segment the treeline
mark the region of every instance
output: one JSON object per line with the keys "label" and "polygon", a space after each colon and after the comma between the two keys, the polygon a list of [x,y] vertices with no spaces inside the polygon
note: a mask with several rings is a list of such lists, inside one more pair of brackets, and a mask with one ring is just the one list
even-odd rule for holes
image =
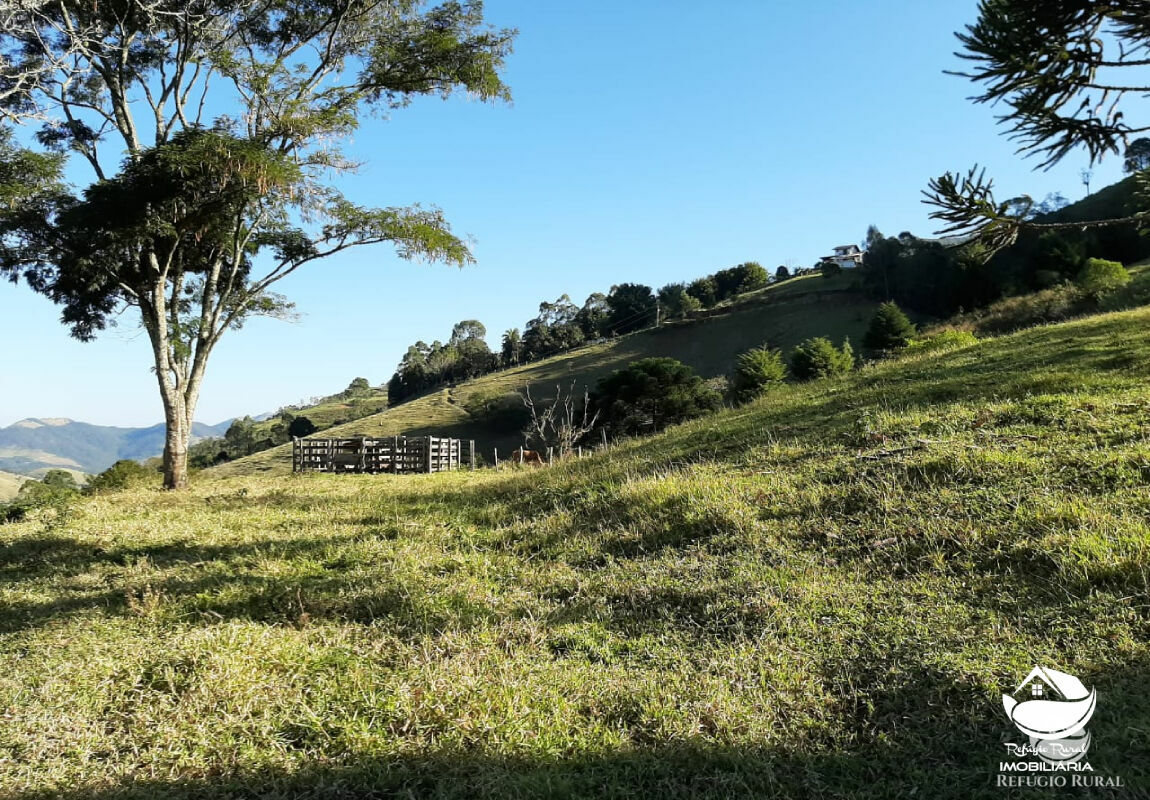
{"label": "treeline", "polygon": [[[865,254],[860,274],[864,288],[875,297],[893,301],[921,313],[941,318],[987,305],[1004,297],[1028,293],[1079,281],[1091,258],[1127,264],[1150,256],[1150,241],[1132,224],[1101,227],[1040,232],[1025,229],[1014,244],[990,256],[981,243],[922,239],[905,232],[895,237],[887,237],[873,227],[867,233]],[[1027,197],[1013,200],[1029,218],[1037,222],[1071,222],[1125,217],[1135,208],[1135,179],[1129,178],[1071,206],[1061,207],[1057,196],[1033,207]]]}
{"label": "treeline", "polygon": [[[566,293],[553,302],[541,302],[537,315],[520,328],[513,328],[503,333],[498,354],[490,350],[485,340],[486,328],[476,320],[464,320],[455,326],[446,344],[437,340],[429,345],[421,340],[409,347],[388,385],[390,404],[395,404],[439,386],[473,378],[492,371],[536,361],[587,343],[652,327],[660,321],[682,319],[694,311],[713,307],[740,294],[765,287],[771,279],[765,269],[756,262],[747,262],[698,279],[690,283],[671,283],[657,290],[639,283],[624,283],[613,286],[608,293],[594,292],[579,306]],[[786,268],[780,268],[779,278],[787,277]]]}

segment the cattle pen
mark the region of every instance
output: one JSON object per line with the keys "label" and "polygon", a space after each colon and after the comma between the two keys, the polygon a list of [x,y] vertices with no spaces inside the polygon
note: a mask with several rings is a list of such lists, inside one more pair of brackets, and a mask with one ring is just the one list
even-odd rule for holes
{"label": "cattle pen", "polygon": [[476,464],[474,440],[429,436],[360,437],[318,439],[314,438],[297,438],[293,440],[293,472],[372,473],[411,474],[443,472],[462,468],[475,469]]}

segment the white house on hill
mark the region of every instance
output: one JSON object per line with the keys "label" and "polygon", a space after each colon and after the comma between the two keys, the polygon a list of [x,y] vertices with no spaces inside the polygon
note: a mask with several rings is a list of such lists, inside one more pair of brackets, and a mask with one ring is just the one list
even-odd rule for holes
{"label": "white house on hill", "polygon": [[835,246],[833,255],[827,256],[822,259],[824,261],[830,261],[835,263],[841,268],[846,269],[858,267],[862,264],[863,258],[863,253],[857,245],[850,244],[850,245]]}

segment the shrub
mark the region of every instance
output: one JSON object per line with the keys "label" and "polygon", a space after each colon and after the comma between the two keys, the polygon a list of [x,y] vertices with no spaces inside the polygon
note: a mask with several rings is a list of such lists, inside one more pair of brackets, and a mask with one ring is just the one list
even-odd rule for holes
{"label": "shrub", "polygon": [[916,333],[916,328],[894,302],[886,302],[880,305],[870,323],[864,337],[863,343],[866,348],[879,352],[889,352],[899,350],[907,346]]}
{"label": "shrub", "polygon": [[928,352],[946,350],[969,346],[975,344],[979,341],[978,337],[970,331],[964,330],[951,330],[947,329],[926,337],[912,340],[907,347],[907,352]]}
{"label": "shrub", "polygon": [[121,490],[155,477],[157,473],[135,461],[128,459],[124,459],[116,462],[109,468],[90,479],[85,488],[87,492],[92,493]]}
{"label": "shrub", "polygon": [[28,480],[21,486],[16,498],[9,504],[0,506],[0,522],[13,522],[25,520],[33,511],[47,511],[43,518],[47,527],[52,527],[65,519],[75,498],[79,495],[73,476],[64,470],[50,470],[45,476],[45,481]]}
{"label": "shrub", "polygon": [[308,417],[300,416],[292,419],[287,430],[288,435],[293,438],[308,436],[316,432],[317,427]]}
{"label": "shrub", "polygon": [[718,299],[718,288],[715,279],[710,276],[697,279],[688,285],[686,290],[687,294],[697,299],[703,308],[709,308],[715,305]]}
{"label": "shrub", "polygon": [[730,386],[734,399],[739,402],[745,402],[755,397],[771,384],[783,381],[787,375],[781,352],[763,347],[749,350],[738,357]]}
{"label": "shrub", "polygon": [[721,395],[709,386],[688,366],[672,358],[649,358],[635,362],[599,381],[594,400],[601,414],[600,420],[617,432],[629,434],[657,431],[665,427],[706,413],[720,407],[722,403]]}
{"label": "shrub", "polygon": [[1090,297],[1097,299],[1107,293],[1123,287],[1130,282],[1130,274],[1120,262],[1091,258],[1078,274],[1076,281],[1078,286]]}
{"label": "shrub", "polygon": [[824,337],[816,337],[803,342],[793,350],[790,359],[791,374],[798,380],[807,380],[844,374],[850,371],[854,365],[854,356],[849,341],[845,341],[841,349],[835,347],[831,341]]}

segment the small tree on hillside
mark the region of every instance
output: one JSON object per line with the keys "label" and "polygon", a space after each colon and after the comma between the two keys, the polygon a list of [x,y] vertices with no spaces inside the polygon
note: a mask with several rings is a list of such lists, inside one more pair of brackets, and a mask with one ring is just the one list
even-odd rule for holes
{"label": "small tree on hillside", "polygon": [[708,276],[694,280],[688,285],[686,290],[688,294],[698,300],[703,308],[710,308],[714,306],[718,299],[718,291],[715,279],[711,276]]}
{"label": "small tree on hillside", "polygon": [[797,380],[808,380],[845,374],[854,367],[854,354],[849,342],[845,340],[842,349],[836,348],[830,340],[824,337],[807,339],[792,351],[790,361],[791,373]]}
{"label": "small tree on hillside", "polygon": [[786,369],[780,351],[763,347],[751,349],[739,356],[730,385],[731,394],[737,402],[747,402],[760,394],[770,385],[782,382],[786,376]]}
{"label": "small tree on hillside", "polygon": [[789,279],[791,276],[790,270],[785,266],[780,265],[776,270],[775,277],[776,281],[783,281]]}
{"label": "small tree on hillside", "polygon": [[1131,275],[1120,262],[1091,258],[1079,274],[1076,281],[1079,287],[1090,297],[1096,300],[1108,293],[1123,287],[1131,281]]}
{"label": "small tree on hillside", "polygon": [[635,362],[599,381],[594,398],[603,420],[616,432],[625,434],[648,433],[661,430],[665,427],[706,413],[721,407],[722,401],[720,393],[710,387],[688,366],[672,358],[649,358]]}
{"label": "small tree on hillside", "polygon": [[346,389],[341,394],[342,398],[347,399],[358,397],[370,393],[371,389],[370,383],[366,378],[360,377],[356,377],[350,383]]}
{"label": "small tree on hillside", "polygon": [[680,319],[687,316],[693,311],[700,309],[702,305],[700,301],[688,293],[685,285],[681,283],[672,283],[661,288],[658,293],[658,299],[665,319]]}
{"label": "small tree on hillside", "polygon": [[894,302],[887,302],[880,305],[872,319],[864,336],[863,344],[867,349],[878,352],[891,352],[905,348],[916,333],[916,327]]}
{"label": "small tree on hillside", "polygon": [[610,310],[609,328],[612,333],[618,335],[644,329],[655,324],[656,318],[656,299],[651,287],[642,284],[624,283],[613,286],[606,298],[606,303]]}
{"label": "small tree on hillside", "polygon": [[52,469],[45,474],[41,481],[43,485],[53,489],[77,491],[79,488],[72,473],[65,470],[57,469]]}
{"label": "small tree on hillside", "polygon": [[300,438],[308,436],[316,432],[317,427],[308,417],[300,416],[292,419],[288,427],[288,435],[292,438]]}

